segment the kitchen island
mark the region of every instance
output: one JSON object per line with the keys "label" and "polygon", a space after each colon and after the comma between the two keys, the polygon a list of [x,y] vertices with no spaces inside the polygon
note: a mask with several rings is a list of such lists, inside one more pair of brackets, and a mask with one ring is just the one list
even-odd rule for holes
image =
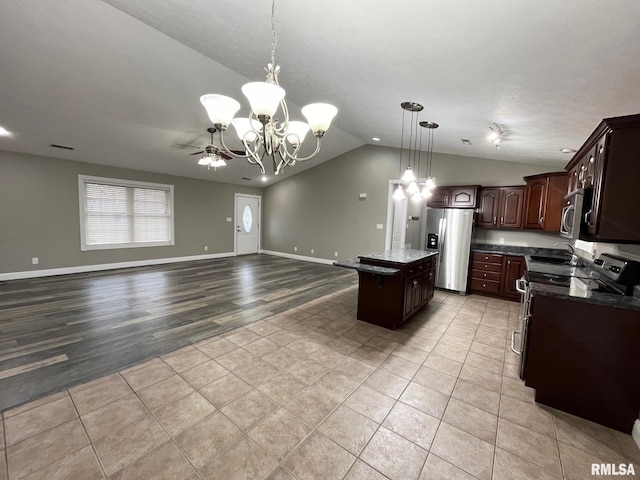
{"label": "kitchen island", "polygon": [[336,266],[358,270],[359,276],[357,319],[391,329],[395,329],[426,305],[434,296],[438,251],[405,249],[391,251],[377,252],[358,256],[357,259],[334,262]]}

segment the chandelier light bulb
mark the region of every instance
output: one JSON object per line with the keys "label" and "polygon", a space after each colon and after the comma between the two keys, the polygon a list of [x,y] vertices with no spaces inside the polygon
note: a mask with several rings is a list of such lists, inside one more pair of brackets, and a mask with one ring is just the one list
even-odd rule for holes
{"label": "chandelier light bulb", "polygon": [[240,117],[238,118],[234,118],[231,123],[236,131],[238,138],[243,142],[246,138],[246,141],[251,142],[255,141],[258,136],[254,131],[260,132],[262,128],[262,124],[258,121],[254,119],[250,119],[245,117]]}
{"label": "chandelier light bulb", "polygon": [[324,103],[316,103],[307,105],[300,110],[307,120],[310,128],[315,135],[321,132],[323,134],[328,130],[334,117],[336,116],[338,109],[332,105]]}
{"label": "chandelier light bulb", "polygon": [[286,138],[293,145],[298,145],[302,143],[305,139],[306,135],[310,128],[308,124],[304,122],[298,121],[290,121],[289,124],[288,134]]}
{"label": "chandelier light bulb", "polygon": [[221,125],[224,129],[230,124],[235,114],[240,108],[240,103],[230,97],[216,94],[208,94],[200,97],[200,101],[205,108],[211,121],[215,125]]}
{"label": "chandelier light bulb", "polygon": [[395,200],[401,200],[405,198],[406,198],[405,192],[404,191],[401,185],[398,185],[392,197]]}
{"label": "chandelier light bulb", "polygon": [[242,91],[249,102],[252,110],[255,115],[260,116],[272,117],[275,113],[280,103],[285,98],[285,91],[281,86],[266,82],[251,82],[246,84],[242,87]]}

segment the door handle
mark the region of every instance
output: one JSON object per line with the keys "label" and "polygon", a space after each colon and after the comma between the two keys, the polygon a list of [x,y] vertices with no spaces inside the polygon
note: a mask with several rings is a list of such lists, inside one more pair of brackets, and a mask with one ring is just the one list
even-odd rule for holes
{"label": "door handle", "polygon": [[517,350],[515,347],[515,338],[516,334],[520,334],[521,333],[517,331],[513,331],[512,333],[511,340],[511,349],[515,354],[520,355],[521,355],[522,352]]}

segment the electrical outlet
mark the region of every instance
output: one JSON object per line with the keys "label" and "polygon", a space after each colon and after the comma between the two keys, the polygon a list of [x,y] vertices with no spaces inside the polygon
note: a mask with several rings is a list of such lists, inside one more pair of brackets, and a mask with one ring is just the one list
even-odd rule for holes
{"label": "electrical outlet", "polygon": [[230,217],[226,217],[226,222],[232,222],[232,218]]}
{"label": "electrical outlet", "polygon": [[500,237],[499,240],[499,244],[503,245],[505,243],[505,239],[502,237]]}
{"label": "electrical outlet", "polygon": [[314,249],[312,249],[310,250],[311,254],[314,254]]}
{"label": "electrical outlet", "polygon": [[35,265],[39,264],[39,258],[37,257],[33,257],[32,260],[32,264]]}
{"label": "electrical outlet", "polygon": [[338,257],[338,252],[336,252],[338,251],[334,252],[334,257]]}
{"label": "electrical outlet", "polygon": [[294,246],[294,252],[297,252],[298,248],[297,246]]}
{"label": "electrical outlet", "polygon": [[208,247],[206,244],[204,247],[204,251],[208,251]]}
{"label": "electrical outlet", "polygon": [[376,224],[376,229],[382,230],[383,228],[383,224]]}

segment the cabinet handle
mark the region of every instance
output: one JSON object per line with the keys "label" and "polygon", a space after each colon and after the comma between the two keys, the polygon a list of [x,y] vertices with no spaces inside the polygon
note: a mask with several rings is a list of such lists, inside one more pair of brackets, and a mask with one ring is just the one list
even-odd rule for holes
{"label": "cabinet handle", "polygon": [[486,279],[487,275],[485,272],[483,275]]}
{"label": "cabinet handle", "polygon": [[488,268],[488,265],[485,264],[485,268]]}
{"label": "cabinet handle", "polygon": [[486,288],[486,284],[483,283],[483,288]]}
{"label": "cabinet handle", "polygon": [[512,261],[508,260],[508,266],[510,266],[511,262]]}
{"label": "cabinet handle", "polygon": [[589,211],[585,213],[584,218],[585,223],[586,223],[589,225],[591,225],[591,222],[592,210],[589,210]]}
{"label": "cabinet handle", "polygon": [[504,223],[504,216],[502,216],[500,220],[500,224],[503,225]]}
{"label": "cabinet handle", "polygon": [[496,225],[497,219],[496,215],[495,217],[494,215],[493,224]]}
{"label": "cabinet handle", "polygon": [[[594,163],[594,159],[595,160],[593,156],[590,156],[589,161],[589,163]],[[600,151],[602,151],[601,149]]]}
{"label": "cabinet handle", "polygon": [[601,145],[599,148],[599,153],[602,153],[604,149],[604,145]]}
{"label": "cabinet handle", "polygon": [[542,225],[543,223],[543,221],[544,217],[540,217],[539,220],[539,224]]}
{"label": "cabinet handle", "polygon": [[417,286],[417,280],[413,280],[413,288],[415,289]]}

